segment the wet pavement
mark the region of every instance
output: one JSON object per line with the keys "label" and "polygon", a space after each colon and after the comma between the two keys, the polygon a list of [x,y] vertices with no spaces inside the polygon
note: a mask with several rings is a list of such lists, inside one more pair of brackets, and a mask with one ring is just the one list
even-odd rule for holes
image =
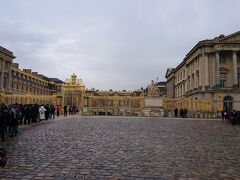
{"label": "wet pavement", "polygon": [[0,179],[107,179],[217,179],[240,179],[240,125],[233,126],[220,120],[208,120],[157,118],[117,117],[90,117],[70,116],[70,117],[47,121],[40,124],[21,127],[18,137],[9,138],[6,142],[0,144],[8,149],[8,161],[6,167],[0,170]]}

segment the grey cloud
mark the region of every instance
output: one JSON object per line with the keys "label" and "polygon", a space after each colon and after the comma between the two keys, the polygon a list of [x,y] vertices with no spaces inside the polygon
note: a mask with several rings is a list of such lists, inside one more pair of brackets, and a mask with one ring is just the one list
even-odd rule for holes
{"label": "grey cloud", "polygon": [[179,1],[175,0],[166,1],[156,0],[91,0],[87,1],[79,0],[53,0],[49,1],[45,0],[39,1],[13,0],[11,1],[2,1],[0,9],[0,37],[1,45],[12,50],[17,57],[16,61],[23,67],[31,68],[48,76],[66,79],[73,71],[81,78],[89,88],[94,87],[98,89],[136,89],[142,86],[147,86],[147,83],[158,76],[160,80],[165,80],[164,76],[167,67],[175,67],[198,41],[208,38],[213,38],[223,33],[228,34],[239,30],[239,25],[238,21],[239,13],[238,9],[240,2],[236,0],[229,1],[225,0],[220,2],[216,0],[209,1],[205,0],[195,0],[191,1],[183,0]]}

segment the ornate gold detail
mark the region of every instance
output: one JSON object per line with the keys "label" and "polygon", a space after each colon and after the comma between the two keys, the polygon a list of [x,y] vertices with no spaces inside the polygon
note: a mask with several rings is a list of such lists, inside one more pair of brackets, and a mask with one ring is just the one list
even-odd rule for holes
{"label": "ornate gold detail", "polygon": [[70,79],[66,79],[65,82],[65,84],[72,85],[85,86],[82,80],[83,79],[77,79],[77,75],[74,73],[72,74]]}

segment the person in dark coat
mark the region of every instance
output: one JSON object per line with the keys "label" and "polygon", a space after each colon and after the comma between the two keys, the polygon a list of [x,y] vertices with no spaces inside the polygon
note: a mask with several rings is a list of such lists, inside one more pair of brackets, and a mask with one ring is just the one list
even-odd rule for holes
{"label": "person in dark coat", "polygon": [[3,121],[4,132],[7,131],[7,127],[9,127],[10,123],[10,114],[8,109],[6,105],[4,104],[3,103],[1,109]]}
{"label": "person in dark coat", "polygon": [[57,116],[61,115],[60,114],[61,107],[58,105],[57,108]]}
{"label": "person in dark coat", "polygon": [[178,115],[178,109],[176,107],[174,111],[175,117],[179,116]]}
{"label": "person in dark coat", "polygon": [[50,109],[51,113],[53,119],[55,119],[55,106],[53,104]]}
{"label": "person in dark coat", "polygon": [[37,122],[37,118],[39,109],[36,103],[34,106],[33,104],[32,110],[32,114],[31,112],[32,116],[32,122],[35,123]]}
{"label": "person in dark coat", "polygon": [[180,115],[183,119],[184,116],[184,112],[182,108],[180,110]]}
{"label": "person in dark coat", "polygon": [[46,111],[45,112],[45,116],[46,120],[48,120],[50,116],[50,109],[48,103],[45,107]]}
{"label": "person in dark coat", "polygon": [[187,118],[188,110],[186,108],[183,110],[184,116],[186,118]]}
{"label": "person in dark coat", "polygon": [[31,112],[30,105],[26,105],[25,108],[24,112],[25,112],[24,124],[26,125],[26,123],[30,124],[31,118]]}
{"label": "person in dark coat", "polygon": [[11,109],[10,114],[10,133],[11,133],[10,137],[16,136],[17,134],[18,119],[18,117],[17,110],[15,106],[14,105]]}
{"label": "person in dark coat", "polygon": [[3,108],[1,105],[0,114],[0,136],[3,142],[5,138],[4,134],[5,132],[5,121],[3,117]]}
{"label": "person in dark coat", "polygon": [[67,106],[64,106],[64,116],[67,116]]}

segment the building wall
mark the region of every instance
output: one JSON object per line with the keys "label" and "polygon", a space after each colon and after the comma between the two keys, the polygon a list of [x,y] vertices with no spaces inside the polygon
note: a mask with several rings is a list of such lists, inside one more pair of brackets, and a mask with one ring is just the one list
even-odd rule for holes
{"label": "building wall", "polygon": [[32,71],[21,70],[17,68],[13,67],[11,69],[12,73],[11,88],[12,93],[21,94],[25,94],[44,95],[50,95],[51,93],[49,88],[48,85],[49,82],[45,80],[39,75],[34,75],[30,72]]}
{"label": "building wall", "polygon": [[[167,83],[171,85],[172,77],[175,77],[175,83],[174,87],[172,87],[168,84],[167,88],[172,88],[166,91],[171,92],[173,88],[175,89],[175,94],[174,98],[188,98],[191,100],[206,100],[212,103],[212,110],[215,114],[219,111],[224,109],[224,97],[229,96],[233,96],[233,105],[234,109],[240,110],[239,98],[240,88],[240,83],[239,85],[240,77],[240,32],[239,32],[226,36],[221,36],[216,38],[212,40],[208,40],[200,41],[187,55],[184,59],[170,74],[166,75]],[[171,97],[169,92],[167,97]],[[224,79],[226,76],[226,82]]]}
{"label": "building wall", "polygon": [[2,47],[0,47],[0,79],[0,91],[3,92],[10,92],[11,90],[11,86],[10,88],[11,82],[11,64],[13,59],[15,58],[12,52]]}

